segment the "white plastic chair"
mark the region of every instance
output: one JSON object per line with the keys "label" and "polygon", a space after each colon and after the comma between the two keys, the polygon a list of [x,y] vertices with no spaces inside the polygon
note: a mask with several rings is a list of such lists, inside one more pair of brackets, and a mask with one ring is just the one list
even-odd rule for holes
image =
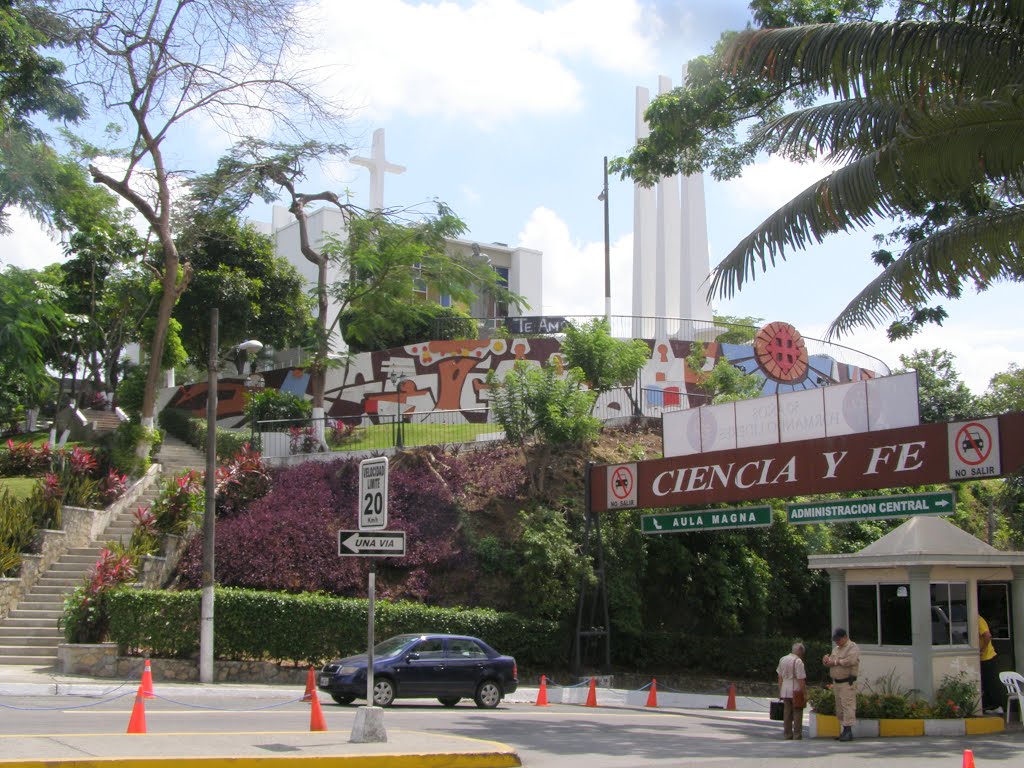
{"label": "white plastic chair", "polygon": [[1024,722],[1024,699],[1022,699],[1022,688],[1024,688],[1024,676],[1014,671],[1005,671],[999,673],[999,680],[1006,687],[1007,693],[1007,699],[1005,707],[1006,713],[1006,722],[1008,725],[1013,700],[1017,701],[1019,714],[1021,714],[1022,722]]}

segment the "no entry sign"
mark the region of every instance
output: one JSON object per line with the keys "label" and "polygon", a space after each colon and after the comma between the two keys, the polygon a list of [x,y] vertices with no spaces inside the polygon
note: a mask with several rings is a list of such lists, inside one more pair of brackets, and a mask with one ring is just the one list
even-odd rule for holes
{"label": "no entry sign", "polygon": [[999,444],[999,424],[997,418],[990,418],[963,422],[948,423],[949,467],[950,480],[965,480],[999,476],[1001,472]]}

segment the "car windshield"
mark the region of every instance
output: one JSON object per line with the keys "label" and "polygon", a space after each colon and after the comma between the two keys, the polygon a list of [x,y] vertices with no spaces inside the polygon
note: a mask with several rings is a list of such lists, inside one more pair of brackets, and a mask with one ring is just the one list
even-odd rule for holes
{"label": "car windshield", "polygon": [[393,655],[398,652],[412,641],[421,636],[417,635],[407,634],[392,637],[374,646],[374,654],[378,657],[385,657]]}

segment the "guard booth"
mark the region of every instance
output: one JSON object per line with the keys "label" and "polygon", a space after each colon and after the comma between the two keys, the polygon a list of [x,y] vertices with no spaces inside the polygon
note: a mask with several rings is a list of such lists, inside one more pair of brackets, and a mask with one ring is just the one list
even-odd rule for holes
{"label": "guard booth", "polygon": [[809,567],[829,573],[832,627],[844,626],[861,650],[860,680],[868,685],[890,675],[905,689],[914,689],[929,701],[944,677],[964,672],[980,683],[978,615],[985,617],[993,637],[999,671],[1017,670],[1017,660],[1024,660],[1024,631],[1015,630],[1014,617],[1024,618],[1024,552],[1001,552],[939,517],[915,516],[862,550],[854,554],[809,556]]}

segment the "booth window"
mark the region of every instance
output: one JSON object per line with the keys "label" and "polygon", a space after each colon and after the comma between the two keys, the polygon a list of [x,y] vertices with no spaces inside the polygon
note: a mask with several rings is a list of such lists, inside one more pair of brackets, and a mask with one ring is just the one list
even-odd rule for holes
{"label": "booth window", "polygon": [[967,602],[967,583],[932,583],[930,587],[930,600],[932,624],[932,645],[969,645]]}
{"label": "booth window", "polygon": [[866,645],[911,645],[912,641],[909,584],[879,584],[875,585],[848,585],[849,633],[858,643]]}

